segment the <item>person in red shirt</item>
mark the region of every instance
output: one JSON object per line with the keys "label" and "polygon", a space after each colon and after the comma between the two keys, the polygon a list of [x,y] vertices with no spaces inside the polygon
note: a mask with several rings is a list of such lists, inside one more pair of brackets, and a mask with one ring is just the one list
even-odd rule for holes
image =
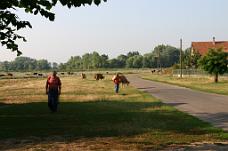
{"label": "person in red shirt", "polygon": [[112,78],[112,79],[115,85],[115,93],[119,93],[119,86],[121,81],[118,73]]}
{"label": "person in red shirt", "polygon": [[52,75],[48,76],[48,78],[46,82],[46,93],[48,96],[48,106],[52,112],[56,112],[57,110],[58,103],[59,99],[59,95],[61,94],[61,81],[59,77],[57,76],[57,72],[55,71],[53,71]]}

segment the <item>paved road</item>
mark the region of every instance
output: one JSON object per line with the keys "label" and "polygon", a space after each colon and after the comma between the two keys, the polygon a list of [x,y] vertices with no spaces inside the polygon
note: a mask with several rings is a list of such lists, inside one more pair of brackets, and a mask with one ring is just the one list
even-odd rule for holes
{"label": "paved road", "polygon": [[162,100],[165,103],[174,106],[181,111],[182,111],[186,112],[203,120],[209,122],[218,127],[222,128],[227,131],[228,131],[228,96],[221,95],[202,92],[181,87],[163,83],[146,80],[142,79],[135,75],[132,75],[128,77],[132,85],[141,90],[149,93],[157,98]]}

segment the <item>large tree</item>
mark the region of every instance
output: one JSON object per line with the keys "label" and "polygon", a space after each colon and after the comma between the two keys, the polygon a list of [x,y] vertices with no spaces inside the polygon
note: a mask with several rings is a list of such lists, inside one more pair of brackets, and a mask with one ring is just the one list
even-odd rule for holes
{"label": "large tree", "polygon": [[227,72],[227,67],[228,63],[227,61],[228,57],[228,53],[224,52],[222,48],[218,49],[210,49],[206,55],[202,57],[199,61],[199,63],[205,71],[206,71],[210,74],[214,75],[215,76],[214,80],[217,84],[218,80],[218,76],[219,74],[221,75]]}
{"label": "large tree", "polygon": [[55,14],[51,11],[54,6],[56,6],[57,2],[60,2],[63,6],[67,6],[68,8],[75,7],[79,7],[83,5],[90,5],[94,3],[94,4],[98,5],[103,1],[108,1],[106,0],[0,0],[0,41],[2,45],[2,46],[6,46],[6,48],[17,52],[17,55],[21,55],[21,51],[19,50],[18,45],[16,42],[18,39],[22,39],[25,43],[26,40],[24,36],[18,35],[16,31],[17,31],[23,28],[28,28],[26,27],[32,28],[31,24],[27,21],[22,21],[17,15],[15,10],[22,9],[27,13],[30,13],[35,15],[39,14],[47,18],[51,21],[54,21],[55,17]]}
{"label": "large tree", "polygon": [[157,58],[157,62],[158,66],[163,67],[169,67],[173,65],[178,63],[179,62],[180,52],[179,54],[179,49],[172,46],[166,45],[157,45],[159,46],[155,47],[153,52],[151,53]]}

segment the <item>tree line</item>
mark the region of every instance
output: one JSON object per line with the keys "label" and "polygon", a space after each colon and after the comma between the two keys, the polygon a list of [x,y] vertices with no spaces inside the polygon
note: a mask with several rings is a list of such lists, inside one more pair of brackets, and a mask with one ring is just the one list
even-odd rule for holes
{"label": "tree line", "polygon": [[149,68],[166,67],[170,67],[179,62],[180,53],[178,48],[172,47],[174,46],[164,45],[158,45],[160,46],[155,47],[153,51],[149,53],[147,53],[143,55],[141,54],[137,51],[133,51],[129,52],[126,54],[121,54],[115,58],[109,58],[109,56],[105,54],[99,54],[99,53],[95,51],[91,53],[87,53],[81,56],[72,56],[66,63],[62,63],[58,66],[60,70],[73,70],[77,69],[84,70],[88,70],[100,68]]}
{"label": "tree line", "polygon": [[[66,71],[87,70],[113,68],[163,68],[170,67],[174,65],[179,63],[180,57],[180,51],[179,49],[169,45],[158,45],[154,50],[150,52],[143,55],[136,51],[132,51],[125,54],[121,54],[115,58],[109,58],[109,56],[105,54],[100,54],[95,51],[91,53],[86,53],[81,56],[71,56],[67,62],[58,64],[56,63],[51,63],[44,59],[40,60],[33,59],[28,57],[17,57],[14,61],[8,62],[9,61],[0,62],[0,71],[23,71],[46,70],[55,70]],[[186,66],[188,63],[189,49],[183,52],[185,62]]]}
{"label": "tree line", "polygon": [[9,62],[9,61],[0,62],[0,70],[3,71],[7,71],[5,72],[12,71],[31,71],[38,70],[40,71],[45,70],[49,70],[54,68],[58,66],[57,65],[56,63],[51,63],[44,59],[38,60],[27,57],[18,57],[13,61]]}

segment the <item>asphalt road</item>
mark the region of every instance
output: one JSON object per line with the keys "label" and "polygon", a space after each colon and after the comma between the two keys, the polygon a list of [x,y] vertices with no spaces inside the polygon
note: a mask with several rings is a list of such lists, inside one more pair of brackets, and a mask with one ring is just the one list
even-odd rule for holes
{"label": "asphalt road", "polygon": [[223,129],[228,132],[228,96],[221,95],[203,92],[198,91],[187,88],[177,86],[163,83],[146,80],[142,79],[136,75],[132,75],[128,77],[131,84],[132,85],[137,88],[141,90],[149,93],[163,102],[169,105],[173,106],[179,110],[182,111],[186,112],[203,120],[211,123],[215,126]]}

